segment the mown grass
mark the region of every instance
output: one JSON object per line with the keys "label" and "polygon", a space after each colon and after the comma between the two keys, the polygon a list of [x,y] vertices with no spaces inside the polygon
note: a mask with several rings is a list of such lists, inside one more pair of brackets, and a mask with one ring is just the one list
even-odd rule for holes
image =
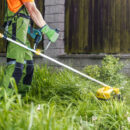
{"label": "mown grass", "polygon": [[[14,90],[14,94],[10,96],[7,91],[4,91],[4,98],[0,100],[0,129],[11,130],[15,130],[19,129],[24,130],[59,130],[98,130],[102,129],[107,130],[126,130],[130,129],[130,104],[129,100],[130,80],[129,78],[120,73],[120,71],[123,66],[119,63],[118,59],[108,56],[103,61],[102,66],[91,66],[85,67],[83,71],[93,77],[105,82],[110,85],[115,86],[121,87],[122,97],[123,95],[123,100],[112,99],[107,101],[98,100],[95,95],[96,90],[102,86],[90,81],[75,74],[67,70],[57,70],[53,68],[49,68],[46,66],[41,67],[36,65],[32,85],[30,91],[23,97]],[[4,67],[0,67],[0,81],[1,83],[4,72]],[[1,85],[0,91],[2,92],[3,89]]]}

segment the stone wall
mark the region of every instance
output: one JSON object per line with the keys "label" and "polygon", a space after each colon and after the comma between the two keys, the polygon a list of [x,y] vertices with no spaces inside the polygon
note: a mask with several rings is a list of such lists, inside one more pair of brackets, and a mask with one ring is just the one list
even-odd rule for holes
{"label": "stone wall", "polygon": [[[45,0],[45,16],[44,18],[46,22],[47,22],[50,27],[54,28],[58,28],[60,31],[60,36],[58,40],[57,39],[56,43],[52,43],[48,50],[44,52],[46,53],[45,54],[52,57],[56,57],[60,55],[64,54],[64,27],[65,11],[65,0]],[[47,37],[44,37],[44,47],[46,47],[49,41],[48,41]]]}
{"label": "stone wall", "polygon": [[[67,55],[59,56],[59,59],[57,60],[61,61],[61,62],[74,67],[75,68],[79,70],[83,69],[85,66],[92,65],[101,65],[101,63],[103,59],[106,55],[107,54],[69,54],[71,55]],[[122,74],[123,73],[128,76],[130,76],[130,54],[113,54],[113,56],[120,59],[120,62],[124,64],[124,66],[122,70]]]}

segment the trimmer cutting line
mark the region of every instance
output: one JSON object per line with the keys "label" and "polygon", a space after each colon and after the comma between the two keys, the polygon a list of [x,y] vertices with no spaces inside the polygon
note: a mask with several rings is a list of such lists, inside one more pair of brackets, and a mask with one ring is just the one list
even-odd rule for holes
{"label": "trimmer cutting line", "polygon": [[[72,71],[82,76],[83,77],[84,77],[99,84],[103,86],[103,88],[100,88],[97,92],[96,96],[98,97],[96,98],[103,99],[109,99],[111,98],[111,94],[114,94],[115,97],[115,95],[119,96],[120,95],[119,88],[113,88],[110,86],[104,83],[89,76],[73,68],[58,61],[46,55],[41,53],[41,50],[37,49],[36,50],[28,47],[12,39],[7,37],[4,35],[0,33],[0,38],[3,38],[17,45],[19,45],[19,46],[24,48],[38,55],[51,61],[59,65]],[[48,45],[46,48],[46,51],[51,43],[50,41]]]}

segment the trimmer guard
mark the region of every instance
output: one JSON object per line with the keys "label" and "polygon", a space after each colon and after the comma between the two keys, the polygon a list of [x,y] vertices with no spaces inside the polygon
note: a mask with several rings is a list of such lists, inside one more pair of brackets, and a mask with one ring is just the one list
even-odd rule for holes
{"label": "trimmer guard", "polygon": [[112,98],[113,97],[121,95],[120,94],[120,92],[119,88],[113,88],[109,86],[104,87],[97,90],[96,97],[99,99],[107,100]]}

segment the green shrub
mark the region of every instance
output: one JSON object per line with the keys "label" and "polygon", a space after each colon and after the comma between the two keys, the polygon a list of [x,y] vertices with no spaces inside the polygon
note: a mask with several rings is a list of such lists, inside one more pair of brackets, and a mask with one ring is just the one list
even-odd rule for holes
{"label": "green shrub", "polygon": [[118,86],[118,87],[123,85],[123,86],[127,84],[125,84],[126,82],[126,78],[121,72],[122,69],[124,65],[122,64],[124,63],[119,62],[119,58],[116,58],[110,55],[107,56],[106,55],[102,61],[102,63],[99,67],[99,65],[88,66],[84,68],[84,72],[89,75],[101,81],[106,83],[107,84],[111,86]]}

